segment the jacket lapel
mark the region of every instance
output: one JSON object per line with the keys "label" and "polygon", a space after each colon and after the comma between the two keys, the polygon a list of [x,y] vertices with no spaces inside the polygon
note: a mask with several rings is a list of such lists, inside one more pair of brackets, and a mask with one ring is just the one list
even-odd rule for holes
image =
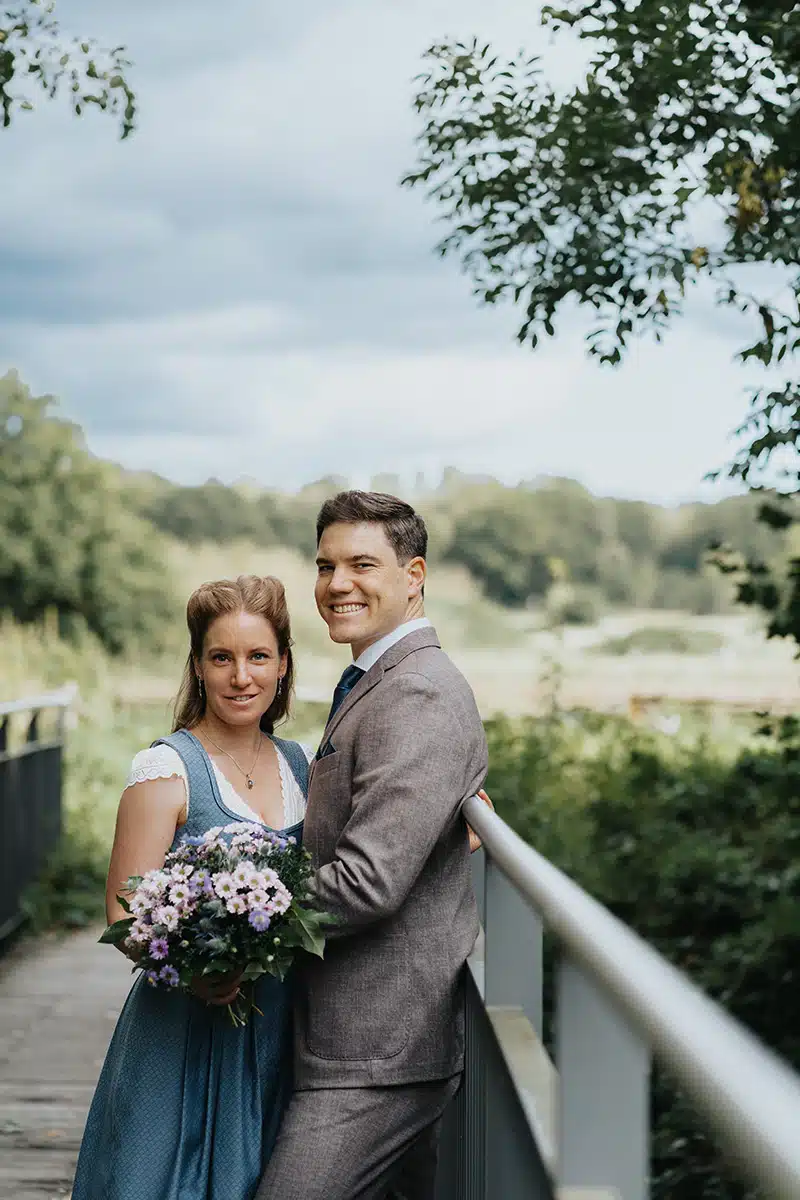
{"label": "jacket lapel", "polygon": [[407,635],[391,646],[353,687],[325,729],[322,739],[323,743],[331,738],[333,733],[344,716],[383,679],[384,674],[416,650],[429,646],[440,648],[440,643],[433,627],[429,626]]}

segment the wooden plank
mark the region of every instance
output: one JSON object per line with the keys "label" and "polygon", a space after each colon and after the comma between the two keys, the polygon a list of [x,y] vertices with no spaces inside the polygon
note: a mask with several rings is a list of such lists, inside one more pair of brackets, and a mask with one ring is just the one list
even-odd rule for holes
{"label": "wooden plank", "polygon": [[62,938],[31,941],[12,950],[0,964],[0,1200],[56,1200],[69,1194],[86,1115],[113,1028],[132,981],[129,965],[112,947],[98,945],[99,928]]}

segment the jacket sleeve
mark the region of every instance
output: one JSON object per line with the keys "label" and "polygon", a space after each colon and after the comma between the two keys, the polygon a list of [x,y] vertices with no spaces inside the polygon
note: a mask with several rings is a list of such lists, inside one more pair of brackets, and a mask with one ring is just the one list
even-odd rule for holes
{"label": "jacket sleeve", "polygon": [[477,711],[473,722],[465,720],[425,675],[408,672],[401,675],[372,708],[357,735],[351,811],[338,842],[333,860],[316,871],[312,889],[317,904],[338,918],[338,925],[326,932],[333,937],[349,935],[393,914],[402,904],[446,827],[457,818],[462,802],[482,785],[487,765],[486,744]]}

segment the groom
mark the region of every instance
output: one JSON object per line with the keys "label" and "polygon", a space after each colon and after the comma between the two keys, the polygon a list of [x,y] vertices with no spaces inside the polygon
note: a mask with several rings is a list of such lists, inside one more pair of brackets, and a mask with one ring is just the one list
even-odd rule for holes
{"label": "groom", "polygon": [[316,603],[334,642],[350,644],[354,660],[337,686],[322,743],[312,767],[304,839],[317,867],[313,889],[319,906],[338,917],[322,961],[308,960],[299,979],[295,1057],[295,1090],[256,1200],[433,1200],[440,1117],[459,1085],[464,1059],[463,968],[477,935],[478,921],[471,883],[467,828],[459,813],[461,803],[481,786],[487,767],[487,747],[471,689],[443,651],[424,610],[427,534],[423,521],[407,503],[385,494],[349,491],[326,502],[318,515]]}

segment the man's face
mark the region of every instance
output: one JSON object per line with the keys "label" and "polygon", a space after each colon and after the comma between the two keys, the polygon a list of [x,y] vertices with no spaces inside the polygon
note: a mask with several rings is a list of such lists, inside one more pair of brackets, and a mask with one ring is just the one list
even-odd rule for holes
{"label": "man's face", "polygon": [[369,522],[354,524],[338,522],[325,529],[319,544],[317,556],[318,575],[315,590],[316,605],[334,642],[350,644],[355,658],[366,648],[408,620],[423,614],[421,590],[425,579],[425,562],[420,557],[400,565],[381,524]]}

